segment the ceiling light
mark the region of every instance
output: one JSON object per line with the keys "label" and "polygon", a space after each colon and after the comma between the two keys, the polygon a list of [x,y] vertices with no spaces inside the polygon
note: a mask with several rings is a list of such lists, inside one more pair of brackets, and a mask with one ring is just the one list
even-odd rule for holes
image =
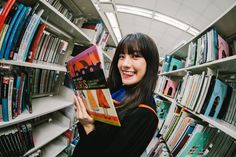
{"label": "ceiling light", "polygon": [[111,2],[111,0],[99,0],[99,2]]}
{"label": "ceiling light", "polygon": [[199,32],[197,29],[196,29],[192,27],[191,27],[186,31],[189,33],[195,36],[200,33]]}
{"label": "ceiling light", "polygon": [[113,31],[116,36],[118,43],[121,39],[121,33],[119,28],[113,28]]}
{"label": "ceiling light", "polygon": [[152,11],[140,8],[127,6],[120,5],[116,5],[117,11],[120,12],[132,14],[146,17],[151,18],[152,18],[153,11],[152,13]]}
{"label": "ceiling light", "polygon": [[184,23],[179,21],[167,16],[163,15],[159,13],[155,13],[154,18],[155,19],[162,22],[169,24],[178,28],[182,30],[186,31],[188,30],[190,26]]}
{"label": "ceiling light", "polygon": [[108,19],[110,24],[112,27],[116,27],[117,29],[118,25],[118,24],[115,14],[111,12],[107,12],[105,13]]}

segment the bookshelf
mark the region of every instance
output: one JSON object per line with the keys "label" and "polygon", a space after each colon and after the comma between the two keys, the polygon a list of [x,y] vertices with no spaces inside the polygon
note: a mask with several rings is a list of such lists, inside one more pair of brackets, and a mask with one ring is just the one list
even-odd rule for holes
{"label": "bookshelf", "polygon": [[[52,34],[53,38],[58,38],[67,42],[68,44],[67,49],[59,55],[58,63],[54,63],[42,61],[33,62],[33,63],[12,60],[0,59],[0,65],[10,65],[12,69],[22,68],[27,71],[29,69],[36,69],[55,71],[58,75],[54,77],[55,84],[51,91],[44,93],[38,93],[33,95],[32,104],[32,112],[30,115],[26,110],[12,120],[6,122],[0,121],[1,137],[3,130],[7,130],[8,128],[12,128],[16,125],[36,119],[44,116],[53,114],[52,120],[39,125],[35,127],[32,123],[32,132],[35,143],[33,148],[27,151],[23,156],[27,156],[39,150],[42,150],[42,156],[46,156],[50,157],[59,155],[69,144],[65,142],[66,138],[62,136],[71,126],[71,124],[76,123],[72,117],[62,114],[64,109],[72,108],[72,112],[74,111],[73,107],[74,103],[73,98],[73,91],[63,86],[63,83],[66,71],[65,62],[70,56],[74,47],[74,43],[78,43],[85,46],[94,44],[94,40],[88,36],[82,29],[67,18],[47,1],[45,0],[38,0],[34,1],[20,1],[18,2],[33,7],[36,3],[40,3],[36,11],[43,9],[44,11],[41,17],[42,22],[46,23],[46,29],[47,34]],[[93,2],[89,0],[75,1],[60,0],[65,4],[75,13],[88,19],[93,18],[103,21]],[[110,44],[114,46],[116,45],[113,34],[109,39]],[[111,30],[105,22],[105,30],[107,31]],[[112,60],[108,57],[103,57],[107,60]],[[91,32],[96,34],[96,31]]]}
{"label": "bookshelf", "polygon": [[35,147],[28,151],[24,156],[27,156],[53,140],[59,136],[67,130],[69,129],[69,119],[62,115],[58,114],[54,116],[57,117],[48,123],[45,123],[35,128],[33,128],[33,135],[35,142]]}
{"label": "bookshelf", "polygon": [[220,130],[221,130],[235,139],[236,139],[236,134],[235,129],[236,131],[236,126],[230,124],[220,119],[214,119],[210,117],[205,116],[202,114],[196,113],[196,112],[191,110],[176,102],[175,99],[173,99],[160,93],[158,93],[156,94],[175,104],[180,107],[185,109],[188,112],[199,118],[204,121],[213,126],[219,129]]}
{"label": "bookshelf", "polygon": [[[215,118],[211,115],[206,115],[205,110],[198,111],[196,105],[193,110],[189,108],[191,103],[195,102],[198,106],[200,103],[196,103],[202,99],[200,99],[201,93],[194,97],[194,92],[196,92],[197,87],[194,87],[194,82],[188,87],[183,85],[183,78],[187,75],[190,74],[189,76],[193,75],[197,75],[201,76],[203,71],[207,72],[209,68],[214,71],[216,78],[226,82],[227,83],[235,83],[233,81],[236,71],[235,67],[236,61],[236,57],[233,47],[231,50],[231,55],[226,57],[196,65],[197,64],[187,67],[183,67],[176,70],[165,72],[160,73],[159,76],[165,78],[172,80],[179,80],[179,86],[176,93],[174,98],[169,97],[169,95],[164,95],[164,90],[160,92],[159,91],[155,94],[172,103],[171,105],[175,109],[168,113],[167,117],[167,121],[164,125],[165,128],[171,127],[173,131],[169,131],[168,136],[165,136],[168,143],[174,143],[170,137],[171,136],[179,131],[178,124],[178,120],[182,118],[180,118],[175,122],[176,114],[180,114],[179,116],[181,117],[184,112],[182,112],[183,110],[187,112],[187,116],[188,115],[196,120],[198,124],[204,124],[204,127],[218,130],[220,132],[230,140],[217,141],[218,143],[214,145],[214,138],[210,139],[208,144],[202,148],[201,153],[205,153],[210,150],[206,147],[211,144],[210,148],[214,147],[213,151],[217,150],[216,149],[217,145],[226,145],[224,149],[229,149],[235,148],[236,133],[235,116],[235,112],[228,111],[231,109],[235,111],[235,108],[230,108],[229,101],[223,103],[222,108],[226,110],[221,110],[223,117],[219,117]],[[199,38],[211,31],[213,28],[231,47],[231,43],[236,39],[235,35],[236,33],[236,24],[234,20],[232,20],[236,18],[236,2],[231,7],[205,29],[196,36],[191,39],[183,45],[169,53],[172,57],[179,59],[185,64],[189,53],[189,45],[193,42],[197,43]],[[225,116],[230,114],[232,122],[226,121]],[[185,104],[180,104],[180,101],[187,96]],[[207,98],[203,99],[205,107],[208,107]],[[181,147],[185,150],[179,152],[177,156],[184,152],[187,147]],[[185,91],[191,88],[188,93],[184,97]],[[227,97],[227,99],[231,99],[235,100],[232,94],[231,97]],[[176,152],[172,145],[171,153]],[[223,150],[219,153],[224,153],[228,150]],[[182,89],[183,91],[181,98],[179,98]],[[211,94],[207,94],[208,98],[212,97]],[[197,47],[195,52],[197,57],[197,49],[198,51]],[[205,91],[199,87],[201,89],[200,93]],[[160,81],[159,85],[164,83]],[[232,145],[228,144],[229,142],[232,142]],[[235,90],[233,85],[230,86]],[[206,42],[210,42],[208,38]],[[218,46],[217,48],[217,56],[218,54]],[[208,54],[212,51],[207,51]],[[186,80],[189,80],[188,76]],[[180,88],[183,86],[186,88]],[[196,99],[196,102],[193,100]]]}

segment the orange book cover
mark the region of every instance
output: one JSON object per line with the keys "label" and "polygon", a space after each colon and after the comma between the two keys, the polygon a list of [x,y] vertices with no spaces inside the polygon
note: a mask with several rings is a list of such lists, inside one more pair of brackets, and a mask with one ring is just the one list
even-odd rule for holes
{"label": "orange book cover", "polygon": [[75,91],[76,92],[80,92],[83,96],[85,100],[85,106],[87,110],[94,119],[111,125],[120,126],[120,122],[116,112],[115,106],[114,106],[110,91],[107,86],[106,80],[103,67],[103,62],[102,51],[98,46],[93,45],[84,51],[80,53],[68,61],[67,62],[67,70]]}

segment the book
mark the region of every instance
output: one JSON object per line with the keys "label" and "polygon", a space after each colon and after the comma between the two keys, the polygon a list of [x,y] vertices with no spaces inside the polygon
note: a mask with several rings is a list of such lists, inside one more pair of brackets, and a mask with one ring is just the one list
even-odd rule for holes
{"label": "book", "polygon": [[18,20],[21,18],[19,17],[22,12],[23,12],[22,10],[24,9],[24,5],[23,4],[19,4],[17,7],[17,10],[12,19],[9,26],[4,38],[1,51],[4,51],[0,53],[4,56],[5,56],[5,59],[9,59],[8,58],[10,51],[9,47],[8,49],[7,47],[11,45],[11,42],[9,42],[11,36],[14,36],[15,32],[14,26],[15,27],[19,26],[18,25]]}
{"label": "book", "polygon": [[[12,59],[14,54],[12,50],[13,50],[13,46],[15,46],[16,40],[17,40],[20,33],[19,33],[23,25],[25,17],[29,11],[30,9],[30,7],[28,7],[24,6],[21,4],[20,4],[18,9],[20,13],[19,14],[16,18],[17,18],[12,28],[12,31],[10,33],[5,50],[5,56],[4,54],[5,59]],[[9,28],[10,30],[10,25]],[[21,7],[22,5],[23,7]],[[19,10],[20,9],[22,10]]]}
{"label": "book", "polygon": [[85,97],[85,106],[88,112],[94,119],[105,123],[110,124],[117,126],[120,126],[119,118],[118,118],[113,102],[110,91],[107,86],[106,78],[105,78],[102,54],[102,50],[94,45],[80,53],[71,59],[66,63],[69,76],[74,90],[76,94],[78,92]]}
{"label": "book", "polygon": [[0,31],[1,31],[4,24],[6,17],[7,19],[8,14],[10,11],[15,2],[15,0],[7,0],[9,1],[4,0],[2,2],[1,0],[1,5],[3,5],[4,6],[2,11],[0,13]]}
{"label": "book", "polygon": [[41,17],[42,13],[43,15],[44,10],[42,9],[38,11],[37,14],[33,14],[32,18],[30,19],[29,24],[28,24],[25,32],[20,45],[18,54],[17,59],[17,61],[26,61],[26,60],[28,53],[30,45],[37,29],[40,23]]}

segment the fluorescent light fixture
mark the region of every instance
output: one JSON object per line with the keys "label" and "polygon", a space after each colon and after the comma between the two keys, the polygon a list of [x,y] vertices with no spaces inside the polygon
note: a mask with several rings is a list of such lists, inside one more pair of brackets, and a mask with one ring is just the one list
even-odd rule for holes
{"label": "fluorescent light fixture", "polygon": [[99,2],[111,2],[111,0],[99,0]]}
{"label": "fluorescent light fixture", "polygon": [[114,27],[118,28],[118,24],[115,14],[111,12],[107,12],[105,13],[108,19],[111,26]]}
{"label": "fluorescent light fixture", "polygon": [[119,28],[112,28],[114,33],[116,36],[118,43],[121,39],[121,33]]}
{"label": "fluorescent light fixture", "polygon": [[121,40],[121,34],[118,24],[117,19],[114,13],[110,12],[107,12],[105,13],[111,26],[116,37],[118,42]]}
{"label": "fluorescent light fixture", "polygon": [[117,11],[120,12],[132,14],[146,17],[151,18],[152,18],[153,11],[152,13],[152,11],[140,8],[128,6],[120,5],[116,5]]}
{"label": "fluorescent light fixture", "polygon": [[176,27],[182,30],[186,31],[188,30],[190,26],[184,23],[172,18],[165,15],[163,15],[159,13],[155,13],[154,18],[155,19],[159,21],[163,22]]}
{"label": "fluorescent light fixture", "polygon": [[191,27],[186,31],[189,33],[195,36],[200,33],[199,32],[197,29],[196,29],[192,27]]}

